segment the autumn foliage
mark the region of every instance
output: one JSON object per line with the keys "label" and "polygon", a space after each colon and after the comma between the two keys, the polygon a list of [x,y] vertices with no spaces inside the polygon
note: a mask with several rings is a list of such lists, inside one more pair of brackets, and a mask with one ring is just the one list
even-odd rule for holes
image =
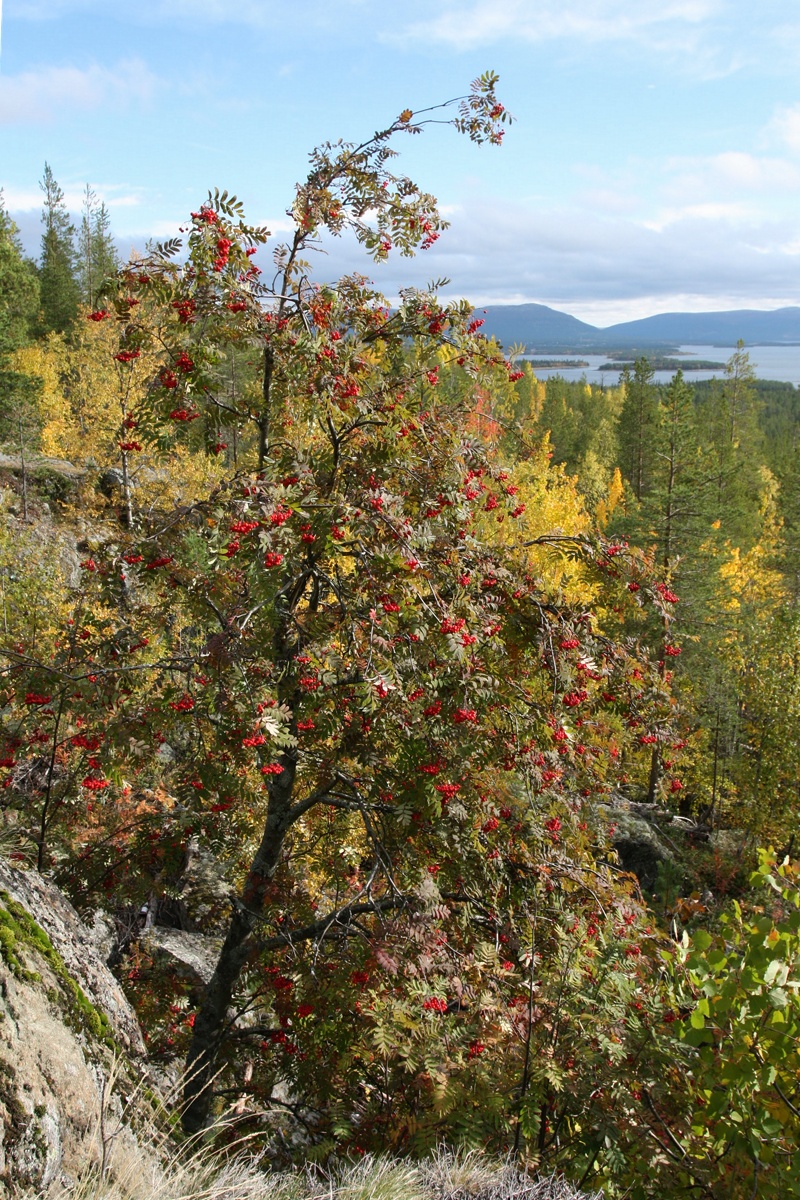
{"label": "autumn foliage", "polygon": [[[127,914],[180,893],[187,859],[202,853],[215,862],[223,887],[206,919],[224,938],[212,982],[202,991],[156,974],[133,936],[119,960],[157,1056],[185,1055],[190,1070],[183,1123],[195,1132],[234,1100],[242,1129],[267,1135],[280,1117],[302,1129],[310,1155],[384,1148],[417,1153],[445,1140],[484,1144],[623,1194],[647,1160],[656,1179],[669,1179],[674,1155],[663,1126],[682,1131],[667,1071],[679,982],[661,970],[667,940],[611,849],[610,801],[631,778],[648,787],[657,746],[661,794],[680,792],[684,739],[668,671],[676,597],[647,554],[595,529],[573,481],[550,463],[548,443],[503,418],[525,378],[482,334],[468,303],[442,303],[433,290],[408,290],[393,307],[359,275],[315,286],[305,256],[319,233],[352,233],[374,259],[426,249],[444,226],[433,198],[392,172],[392,139],[439,119],[408,111],[365,144],[321,146],[291,208],[295,235],[274,252],[275,277],[268,285],[256,261],[268,231],[248,225],[236,198],[215,191],[189,218],[185,236],[124,267],[69,350],[85,344],[105,400],[94,434],[117,473],[113,518],[99,519],[73,579],[59,583],[47,628],[19,614],[6,629],[2,710],[4,810],[30,838],[21,855],[56,877],[82,906],[107,905]],[[505,116],[489,74],[476,81],[452,124],[476,141],[499,142]],[[83,408],[81,376],[69,413],[44,400],[45,436],[67,453]],[[655,625],[662,639],[649,654],[647,631]]]}

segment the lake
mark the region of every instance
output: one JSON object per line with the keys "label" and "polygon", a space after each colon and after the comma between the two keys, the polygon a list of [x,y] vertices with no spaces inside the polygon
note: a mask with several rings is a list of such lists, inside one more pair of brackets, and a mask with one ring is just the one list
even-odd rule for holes
{"label": "lake", "polygon": [[[588,383],[610,386],[616,385],[619,378],[619,371],[598,371],[599,366],[609,361],[608,355],[590,355],[578,351],[568,354],[524,355],[523,358],[531,362],[538,378],[545,379],[558,375],[569,381],[580,380],[585,376]],[[770,346],[745,346],[758,378],[790,382],[797,386],[800,382],[800,345]],[[689,358],[697,358],[725,363],[735,351],[735,346],[722,347],[707,345],[683,345],[678,349]],[[536,369],[536,359],[552,359],[556,357],[561,360],[573,357],[588,362],[589,367],[570,369]],[[687,381],[705,380],[722,375],[721,371],[698,370],[685,372]],[[657,383],[667,383],[672,377],[673,371],[656,371],[654,377]]]}

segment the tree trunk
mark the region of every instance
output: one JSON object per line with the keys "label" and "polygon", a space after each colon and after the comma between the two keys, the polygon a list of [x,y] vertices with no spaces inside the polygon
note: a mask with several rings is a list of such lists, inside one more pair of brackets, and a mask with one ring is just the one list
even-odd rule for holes
{"label": "tree trunk", "polygon": [[27,476],[27,466],[25,456],[25,445],[22,420],[20,417],[19,422],[19,431],[20,453],[22,480],[23,520],[26,524],[28,520],[28,499]]}
{"label": "tree trunk", "polygon": [[266,347],[264,354],[264,361],[262,387],[263,406],[258,423],[259,438],[258,465],[259,472],[264,469],[269,447],[271,389],[274,364],[274,357],[271,347]]}
{"label": "tree trunk", "polygon": [[124,520],[128,529],[132,529],[133,525],[133,511],[131,483],[128,468],[128,455],[126,451],[122,451],[121,457],[122,465],[123,487]]}
{"label": "tree trunk", "polygon": [[227,1029],[232,998],[239,976],[254,947],[252,935],[263,915],[266,892],[279,861],[286,834],[290,826],[289,814],[296,770],[296,756],[291,752],[281,756],[282,774],[271,777],[267,817],[261,842],[252,862],[241,896],[236,901],[228,932],[213,975],[205,991],[195,1022],[187,1059],[187,1074],[184,1092],[183,1128],[187,1134],[197,1133],[208,1124],[213,1098],[213,1083],[218,1053]]}

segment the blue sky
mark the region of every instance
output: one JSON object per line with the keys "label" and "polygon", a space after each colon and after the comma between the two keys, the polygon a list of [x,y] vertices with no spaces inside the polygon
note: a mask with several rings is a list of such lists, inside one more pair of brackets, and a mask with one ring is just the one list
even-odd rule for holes
{"label": "blue sky", "polygon": [[781,306],[800,303],[800,5],[788,0],[556,0],[404,0],[326,0],[0,0],[0,187],[32,253],[37,250],[41,170],[46,159],[75,210],[87,181],[106,200],[122,247],[142,246],[147,236],[169,236],[212,187],[228,188],[244,200],[248,215],[280,233],[295,181],[304,176],[308,150],[323,139],[360,139],[407,107],[418,108],[461,93],[475,75],[490,66],[501,74],[500,96],[517,119],[501,149],[477,148],[445,128],[399,142],[401,168],[439,198],[452,227],[426,255],[371,270],[350,243],[335,242],[319,268],[324,277],[363,267],[392,296],[400,286],[448,275],[452,292],[480,303],[538,301],[600,324],[667,310]]}

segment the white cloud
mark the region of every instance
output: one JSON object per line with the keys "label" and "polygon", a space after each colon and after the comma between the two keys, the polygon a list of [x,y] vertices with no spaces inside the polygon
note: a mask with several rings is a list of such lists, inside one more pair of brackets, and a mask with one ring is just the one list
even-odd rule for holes
{"label": "white cloud", "polygon": [[443,42],[457,49],[467,49],[509,39],[538,42],[559,38],[576,39],[598,43],[651,38],[654,32],[665,34],[669,40],[685,37],[685,26],[700,26],[721,10],[721,0],[640,0],[634,5],[628,0],[506,0],[501,7],[491,0],[474,0],[469,8],[451,0],[445,10],[434,17],[412,22],[402,34],[388,33],[386,40],[405,39]]}
{"label": "white cloud", "polygon": [[768,127],[767,133],[773,135],[793,153],[800,153],[800,103],[792,106],[783,106],[778,109]]}
{"label": "white cloud", "polygon": [[17,214],[34,210],[42,207],[42,192],[29,189],[17,189],[12,186],[4,185],[2,189],[4,204],[7,210]]}
{"label": "white cloud", "polygon": [[[510,38],[536,42],[559,37],[572,37],[595,42],[635,38],[650,29],[701,25],[729,4],[732,0],[640,0],[634,5],[628,0],[504,0],[502,7],[489,0],[472,0],[469,8],[460,0],[441,0],[438,15],[432,18],[430,6],[422,0],[407,0],[400,11],[379,0],[340,0],[335,6],[320,0],[303,0],[302,21],[345,22],[350,18],[377,23],[391,21],[387,38],[438,40],[458,47],[481,46]],[[140,0],[129,16],[144,20],[194,21],[246,25],[267,28],[285,24],[287,15],[274,0],[182,0]],[[45,20],[76,12],[101,11],[106,7],[98,0],[6,0],[8,18]]]}
{"label": "white cloud", "polygon": [[800,242],[800,217],[769,221],[735,212],[685,211],[680,218],[660,228],[649,228],[622,215],[593,216],[584,209],[553,208],[545,211],[499,200],[485,201],[454,215],[452,226],[432,250],[407,263],[400,258],[377,268],[345,240],[328,245],[329,257],[317,266],[317,279],[334,278],[348,271],[366,272],[388,296],[395,296],[400,288],[445,275],[453,281],[446,294],[467,297],[474,303],[540,302],[577,312],[576,305],[629,313],[637,304],[651,311],[744,307],[777,307],[798,302],[797,247]]}
{"label": "white cloud", "polygon": [[677,171],[673,186],[684,191],[688,186],[698,193],[711,194],[722,191],[729,195],[731,188],[742,192],[762,192],[775,193],[780,190],[800,189],[800,167],[785,158],[761,156],[741,151],[726,151],[719,154],[700,159],[671,159],[667,168]]}
{"label": "white cloud", "polygon": [[722,183],[727,183],[744,189],[761,190],[771,190],[777,187],[792,187],[797,188],[800,184],[800,171],[793,165],[782,159],[762,157],[743,152],[731,151],[714,156],[710,161],[711,169],[719,178]]}
{"label": "white cloud", "polygon": [[754,220],[755,212],[752,207],[742,203],[727,201],[710,201],[705,203],[688,204],[675,208],[663,210],[657,217],[641,221],[643,227],[654,232],[661,233],[668,227],[685,221],[726,222],[740,223],[747,220]]}
{"label": "white cloud", "polygon": [[51,120],[75,109],[91,110],[110,105],[121,107],[132,101],[149,101],[156,91],[157,77],[139,60],[121,61],[111,68],[94,65],[86,69],[71,67],[44,67],[11,76],[0,76],[0,125],[27,124]]}
{"label": "white cloud", "polygon": [[[327,240],[326,255],[314,256],[314,277],[320,281],[353,272],[365,273],[391,299],[400,289],[443,276],[453,280],[443,295],[468,297],[474,304],[541,302],[567,311],[600,326],[658,311],[702,311],[732,308],[772,308],[798,303],[797,261],[800,254],[800,218],[794,215],[772,220],[712,206],[690,205],[666,224],[648,227],[624,213],[591,214],[584,207],[541,207],[488,198],[451,210],[452,226],[432,249],[413,260],[398,258],[376,267],[349,238]],[[142,249],[147,238],[175,236],[179,221],[148,219],[146,204],[121,211],[115,225],[122,252],[135,245]],[[19,224],[30,253],[38,249],[40,196],[32,192],[8,193],[8,208]],[[264,221],[274,234],[260,259],[266,274],[273,245],[285,235],[286,217]],[[106,187],[106,195],[128,196],[131,189]],[[77,189],[68,188],[69,199],[81,200]]]}
{"label": "white cloud", "polygon": [[[130,189],[128,185],[100,184],[91,183],[91,187],[98,200],[105,203],[109,210],[128,209],[140,206],[143,200],[140,191]],[[11,186],[3,185],[2,189],[4,197],[5,206],[10,212],[25,213],[41,209],[43,202],[43,194],[41,189],[21,189]],[[63,187],[65,205],[70,213],[77,214],[83,206],[85,195],[85,184],[66,183]]]}
{"label": "white cloud", "polygon": [[[750,46],[730,41],[725,28],[713,27],[718,14],[726,15],[726,26],[734,27],[737,17],[730,14],[744,5],[746,0],[601,0],[489,0],[440,0],[433,12],[426,0],[406,0],[402,6],[388,5],[382,0],[304,0],[300,6],[282,5],[272,0],[140,0],[124,14],[129,23],[197,27],[205,25],[243,26],[270,33],[275,38],[288,34],[302,39],[324,30],[329,38],[371,40],[406,47],[446,46],[458,50],[480,49],[499,43],[540,43],[560,39],[570,52],[615,43],[669,58],[673,67],[705,80],[723,77],[737,69],[750,53]],[[5,0],[9,16],[43,21],[76,14],[107,14],[107,0]],[[283,62],[281,71],[296,70],[294,62]]]}

